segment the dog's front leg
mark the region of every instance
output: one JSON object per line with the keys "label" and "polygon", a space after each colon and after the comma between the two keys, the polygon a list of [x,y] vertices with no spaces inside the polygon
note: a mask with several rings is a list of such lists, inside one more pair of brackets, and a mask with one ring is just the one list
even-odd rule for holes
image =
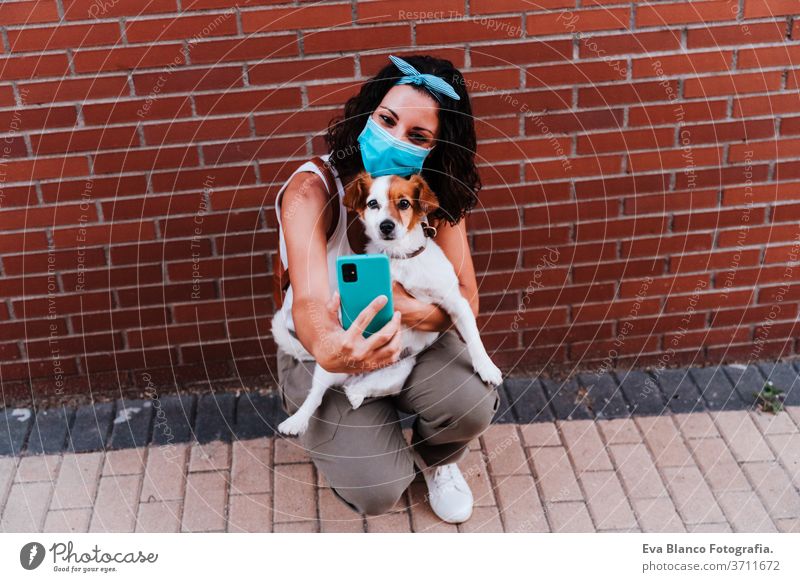
{"label": "dog's front leg", "polygon": [[481,338],[477,323],[468,301],[459,293],[454,296],[445,297],[440,306],[450,315],[456,328],[461,335],[465,342],[476,373],[486,382],[496,385],[502,384],[502,372],[493,362],[487,352]]}
{"label": "dog's front leg", "polygon": [[349,375],[342,373],[332,373],[327,371],[317,364],[314,371],[311,389],[304,402],[297,411],[278,426],[278,430],[283,434],[296,435],[304,433],[307,429],[309,421],[322,402],[323,397],[326,391],[332,386],[343,383]]}

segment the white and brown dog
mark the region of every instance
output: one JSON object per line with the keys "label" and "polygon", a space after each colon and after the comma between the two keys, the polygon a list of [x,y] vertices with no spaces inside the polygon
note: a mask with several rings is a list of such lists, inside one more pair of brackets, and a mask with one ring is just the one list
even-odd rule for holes
{"label": "white and brown dog", "polygon": [[[461,295],[455,269],[441,249],[427,233],[426,215],[438,207],[437,198],[421,176],[414,175],[408,179],[397,176],[385,176],[374,179],[362,172],[346,189],[344,205],[358,212],[369,239],[366,249],[368,253],[383,253],[389,256],[392,277],[417,299],[440,306],[450,317],[465,343],[475,371],[487,383],[498,385],[502,382],[502,373],[493,363],[482,342],[477,324],[468,301]],[[400,393],[416,362],[416,354],[436,340],[440,334],[402,327],[402,354],[410,354],[391,365],[360,374],[330,373],[317,364],[314,371],[311,391],[298,411],[279,425],[278,430],[285,434],[300,434],[306,431],[310,419],[320,404],[327,389],[340,384],[354,408],[358,408],[366,397],[384,396]],[[274,341],[286,352],[301,360],[314,359],[285,326],[286,319],[279,310],[271,321]]]}

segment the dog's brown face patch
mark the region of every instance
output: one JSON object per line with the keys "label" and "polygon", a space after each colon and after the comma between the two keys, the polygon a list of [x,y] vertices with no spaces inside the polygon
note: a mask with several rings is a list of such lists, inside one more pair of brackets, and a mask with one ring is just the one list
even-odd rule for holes
{"label": "dog's brown face patch", "polygon": [[388,189],[389,209],[390,216],[399,224],[403,225],[406,230],[412,230],[421,220],[425,220],[427,214],[438,208],[438,202],[435,196],[428,186],[426,181],[420,175],[414,175],[407,179],[393,175]]}

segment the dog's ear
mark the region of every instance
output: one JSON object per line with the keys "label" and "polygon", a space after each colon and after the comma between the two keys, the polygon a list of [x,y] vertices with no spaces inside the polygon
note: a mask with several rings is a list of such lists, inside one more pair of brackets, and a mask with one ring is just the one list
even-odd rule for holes
{"label": "dog's ear", "polygon": [[366,202],[372,182],[370,174],[366,172],[361,172],[355,179],[346,186],[343,202],[346,207],[352,210],[359,212],[363,210],[366,206]]}
{"label": "dog's ear", "polygon": [[423,177],[418,174],[415,174],[409,179],[414,189],[414,198],[416,207],[419,212],[426,215],[438,209],[439,205],[438,199],[429,186]]}

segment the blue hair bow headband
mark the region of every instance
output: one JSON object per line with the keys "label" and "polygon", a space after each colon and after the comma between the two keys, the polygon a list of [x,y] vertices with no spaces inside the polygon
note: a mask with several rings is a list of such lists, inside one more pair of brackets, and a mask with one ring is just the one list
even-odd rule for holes
{"label": "blue hair bow headband", "polygon": [[390,55],[389,58],[404,75],[397,82],[397,84],[408,84],[421,85],[428,89],[437,100],[441,101],[440,95],[445,95],[455,100],[460,100],[460,97],[449,83],[437,76],[430,74],[425,74],[421,73],[403,59]]}

